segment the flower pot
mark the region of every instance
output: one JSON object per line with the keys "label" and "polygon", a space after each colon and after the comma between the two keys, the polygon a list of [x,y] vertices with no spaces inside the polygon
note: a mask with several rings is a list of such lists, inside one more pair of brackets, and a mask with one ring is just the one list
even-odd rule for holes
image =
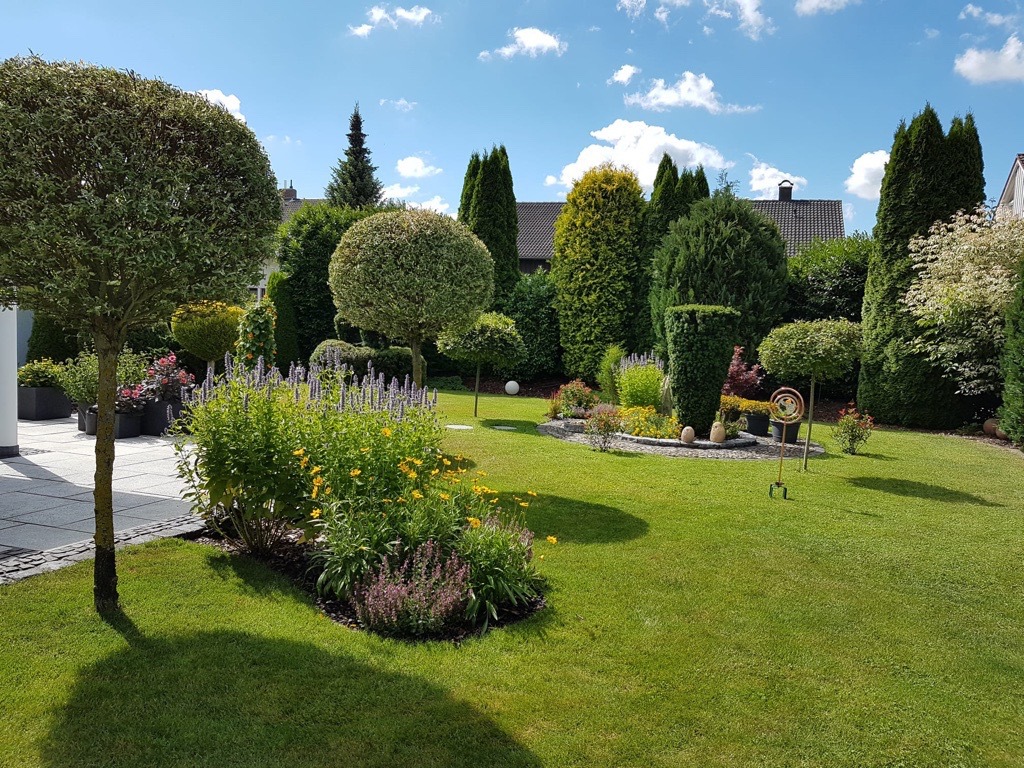
{"label": "flower pot", "polygon": [[18,386],[18,418],[32,421],[66,418],[71,414],[72,404],[60,388],[52,387],[24,387]]}
{"label": "flower pot", "polygon": [[783,426],[785,426],[785,444],[796,443],[798,440],[801,422],[785,425],[779,421],[771,420],[770,422],[772,435],[773,439],[778,442],[782,442]]}
{"label": "flower pot", "polygon": [[97,412],[91,409],[86,410],[85,419],[85,434],[91,436],[95,436],[97,431]]}
{"label": "flower pot", "polygon": [[759,413],[745,413],[744,416],[746,420],[747,427],[745,431],[752,435],[764,437],[769,435],[770,420],[768,415]]}
{"label": "flower pot", "polygon": [[157,399],[146,402],[142,416],[142,434],[154,436],[160,436],[166,434],[171,424],[181,415],[181,402],[171,403]]}
{"label": "flower pot", "polygon": [[89,405],[84,403],[78,403],[76,407],[78,424],[78,430],[84,432],[86,429],[86,413]]}
{"label": "flower pot", "polygon": [[141,433],[142,413],[115,413],[114,439],[122,439],[138,437]]}

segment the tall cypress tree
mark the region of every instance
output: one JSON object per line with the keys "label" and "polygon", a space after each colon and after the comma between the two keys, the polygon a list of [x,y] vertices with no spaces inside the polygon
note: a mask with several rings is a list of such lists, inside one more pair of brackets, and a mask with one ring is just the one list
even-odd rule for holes
{"label": "tall cypress tree", "polygon": [[494,261],[494,307],[502,309],[520,276],[517,245],[518,223],[512,177],[506,149],[502,147],[495,147],[481,158],[469,205],[468,215],[464,223],[485,243]]}
{"label": "tall cypress tree", "polygon": [[460,199],[460,203],[457,216],[457,220],[465,224],[468,222],[474,189],[475,189],[481,165],[481,157],[479,153],[474,151],[468,164],[465,176]]}
{"label": "tall cypress tree", "polygon": [[[922,354],[914,350],[916,324],[905,309],[904,296],[914,274],[908,248],[910,238],[924,234],[935,221],[945,219],[963,207],[972,207],[970,200],[980,186],[977,177],[981,170],[980,146],[975,147],[976,129],[956,120],[947,138],[933,108],[929,105],[907,126],[902,122],[897,129],[883,179],[875,232],[877,247],[869,260],[863,317],[864,347],[857,404],[883,422],[937,428],[957,425],[962,420],[966,403],[955,395],[955,384],[942,376]],[[953,154],[960,158],[955,169],[948,168]]]}
{"label": "tall cypress tree", "polygon": [[331,205],[357,209],[373,207],[381,203],[383,191],[383,185],[375,176],[376,167],[370,161],[371,152],[366,146],[366,138],[358,105],[357,103],[350,118],[350,128],[347,136],[349,144],[344,157],[332,170],[332,178],[326,189],[326,198]]}
{"label": "tall cypress tree", "polygon": [[955,116],[948,133],[947,146],[948,157],[946,167],[948,174],[948,188],[951,205],[955,206],[954,210],[973,210],[985,200],[982,150],[974,118],[969,112],[963,120]]}
{"label": "tall cypress tree", "polygon": [[697,169],[694,173],[694,201],[709,198],[710,196],[710,188],[703,165],[699,165]]}

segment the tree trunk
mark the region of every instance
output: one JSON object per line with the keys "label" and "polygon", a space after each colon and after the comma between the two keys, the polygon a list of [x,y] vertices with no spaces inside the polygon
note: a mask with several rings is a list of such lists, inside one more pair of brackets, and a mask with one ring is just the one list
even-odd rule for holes
{"label": "tree trunk", "polygon": [[94,480],[94,507],[95,525],[94,600],[96,610],[102,614],[118,610],[118,601],[112,491],[112,474],[115,455],[114,431],[117,366],[120,343],[98,331],[94,336],[99,370],[98,412],[95,449],[96,465]]}
{"label": "tree trunk", "polygon": [[410,347],[412,356],[413,374],[413,379],[416,385],[421,388],[424,386],[423,375],[423,361],[421,355],[422,341],[418,339],[410,341]]}
{"label": "tree trunk", "polygon": [[815,379],[812,375],[810,385],[810,392],[808,414],[808,426],[805,438],[805,442],[803,454],[803,470],[807,471],[808,465],[809,448],[811,437],[811,429],[813,424],[815,392]]}
{"label": "tree trunk", "polygon": [[478,414],[478,405],[480,381],[481,363],[478,362],[476,369],[475,387],[474,410],[474,418],[476,418]]}

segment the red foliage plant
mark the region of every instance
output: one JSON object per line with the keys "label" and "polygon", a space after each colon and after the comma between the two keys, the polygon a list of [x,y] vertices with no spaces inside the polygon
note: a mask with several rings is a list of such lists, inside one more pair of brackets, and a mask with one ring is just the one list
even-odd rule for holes
{"label": "red foliage plant", "polygon": [[728,371],[727,377],[722,389],[722,394],[738,396],[744,398],[753,398],[759,391],[764,374],[763,368],[759,364],[747,365],[742,358],[744,347],[736,345]]}

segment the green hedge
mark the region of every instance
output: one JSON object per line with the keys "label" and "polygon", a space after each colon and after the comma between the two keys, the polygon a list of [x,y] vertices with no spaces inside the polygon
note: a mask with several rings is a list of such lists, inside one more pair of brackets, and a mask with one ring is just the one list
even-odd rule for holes
{"label": "green hedge", "polygon": [[561,352],[558,315],[555,309],[556,289],[548,273],[541,269],[531,274],[524,275],[516,285],[507,301],[507,315],[513,319],[524,343],[525,351],[524,356],[514,367],[507,370],[502,369],[502,373],[528,381],[558,375],[561,371]]}
{"label": "green hedge", "polygon": [[354,345],[338,339],[329,339],[319,343],[310,358],[310,365],[323,365],[331,359],[348,365],[356,375],[365,376],[371,361],[376,375],[384,374],[386,383],[395,378],[403,382],[405,377],[412,374],[412,359],[411,350],[407,347],[390,347],[382,349]]}
{"label": "green hedge", "polygon": [[32,330],[28,340],[26,358],[28,362],[43,360],[63,361],[74,358],[79,351],[77,336],[69,332],[47,316],[35,312],[33,319]]}
{"label": "green hedge", "polygon": [[669,360],[669,375],[678,419],[681,424],[692,426],[699,436],[708,434],[720,405],[721,389],[726,378],[739,331],[741,314],[731,307],[708,305],[682,305],[667,309],[665,313],[665,327]]}
{"label": "green hedge", "polygon": [[291,363],[300,363],[302,359],[299,352],[296,314],[292,286],[287,276],[282,271],[274,271],[268,278],[266,295],[274,306],[277,316],[274,330],[277,347],[277,359],[282,370],[286,373]]}
{"label": "green hedge", "polygon": [[1007,312],[1006,323],[1006,339],[1002,364],[1002,371],[1004,378],[1003,404],[999,414],[1001,429],[1007,433],[1013,441],[1019,444],[1024,443],[1024,270],[1022,270],[1013,301]]}

